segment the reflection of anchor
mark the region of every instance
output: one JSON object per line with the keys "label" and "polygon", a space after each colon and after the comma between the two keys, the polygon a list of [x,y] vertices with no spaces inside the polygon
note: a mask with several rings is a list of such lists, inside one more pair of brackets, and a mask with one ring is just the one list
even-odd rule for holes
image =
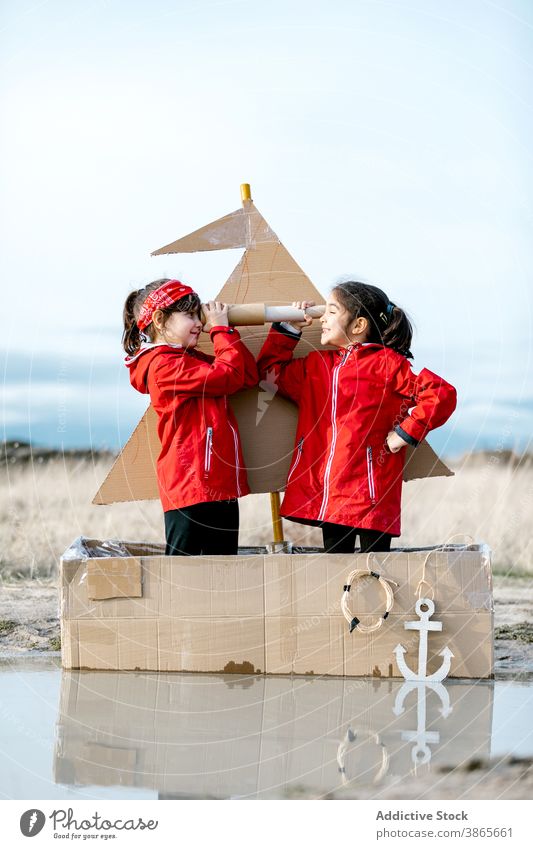
{"label": "reflection of anchor", "polygon": [[421,621],[411,621],[404,624],[405,629],[414,630],[419,630],[419,641],[418,670],[415,674],[406,664],[404,656],[406,649],[399,643],[394,650],[398,667],[404,678],[409,681],[440,682],[448,675],[453,654],[447,646],[438,654],[444,658],[440,668],[433,675],[426,676],[428,637],[428,631],[442,631],[442,622],[430,622],[429,620],[435,609],[433,601],[426,598],[421,598],[416,603],[415,610]]}
{"label": "reflection of anchor", "polygon": [[406,681],[399,690],[396,698],[393,712],[397,717],[404,712],[404,700],[412,690],[417,690],[417,731],[401,731],[402,740],[415,742],[411,755],[414,765],[430,763],[431,758],[431,751],[428,744],[441,742],[439,732],[430,732],[426,730],[426,687],[432,690],[438,695],[442,705],[440,712],[443,718],[447,718],[452,711],[447,690],[441,683],[429,682]]}
{"label": "reflection of anchor", "polygon": [[[354,742],[358,736],[358,732],[353,732],[349,726],[345,737],[339,745],[337,752],[337,760],[339,771],[342,777],[342,782],[345,786],[350,782],[346,775],[345,763],[346,753],[348,749],[348,745]],[[382,761],[380,769],[373,779],[374,784],[379,783],[389,769],[389,756],[385,744],[380,741],[379,735],[371,731],[366,732],[376,745],[381,747]]]}

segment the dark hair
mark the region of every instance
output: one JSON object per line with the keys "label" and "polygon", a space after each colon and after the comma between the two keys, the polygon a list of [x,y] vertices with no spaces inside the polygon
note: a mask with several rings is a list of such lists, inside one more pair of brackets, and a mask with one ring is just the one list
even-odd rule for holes
{"label": "dark hair", "polygon": [[[123,311],[124,328],[122,338],[123,347],[127,354],[132,355],[138,351],[144,338],[154,341],[155,335],[154,328],[152,322],[141,332],[136,324],[143,304],[149,294],[168,282],[171,278],[163,278],[151,282],[141,289],[132,291],[126,299]],[[165,321],[173,312],[200,313],[201,303],[199,296],[195,292],[166,307],[161,309]]]}
{"label": "dark hair", "polygon": [[336,285],[332,291],[342,305],[350,313],[350,322],[361,316],[366,318],[369,322],[369,334],[368,341],[378,343],[390,348],[407,357],[412,358],[410,350],[413,332],[412,324],[404,311],[396,305],[391,303],[386,293],[377,287],[371,285],[353,281],[346,281]]}

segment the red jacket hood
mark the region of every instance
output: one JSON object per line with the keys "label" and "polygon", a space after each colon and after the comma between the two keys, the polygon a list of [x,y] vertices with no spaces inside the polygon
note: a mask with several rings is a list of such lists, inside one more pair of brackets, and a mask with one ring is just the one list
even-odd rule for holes
{"label": "red jacket hood", "polygon": [[183,350],[182,345],[171,345],[164,343],[144,343],[136,354],[125,358],[125,365],[129,368],[130,374],[130,381],[133,387],[138,391],[144,394],[148,394],[149,392],[147,381],[148,370],[155,356],[163,349],[171,351],[178,351]]}

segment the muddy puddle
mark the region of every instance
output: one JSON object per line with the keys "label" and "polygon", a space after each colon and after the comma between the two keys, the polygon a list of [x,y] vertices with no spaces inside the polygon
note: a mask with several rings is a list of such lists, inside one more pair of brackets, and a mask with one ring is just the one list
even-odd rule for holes
{"label": "muddy puddle", "polygon": [[441,776],[464,762],[485,762],[492,758],[533,756],[533,680],[453,681],[429,685],[388,680],[97,672],[68,672],[60,670],[58,658],[32,658],[0,661],[0,796],[5,799],[204,798],[279,798],[302,790],[317,797],[352,788],[398,786],[410,780],[423,778],[438,799]]}

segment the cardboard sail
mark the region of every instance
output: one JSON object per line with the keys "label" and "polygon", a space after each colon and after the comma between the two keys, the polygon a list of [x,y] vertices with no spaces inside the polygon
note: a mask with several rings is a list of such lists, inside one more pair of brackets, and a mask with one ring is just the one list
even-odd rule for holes
{"label": "cardboard sail", "polygon": [[257,210],[251,201],[246,201],[244,207],[237,210],[153,252],[153,256],[172,253],[184,253],[215,250],[243,248],[252,248],[258,244],[277,241],[277,238],[265,220]]}
{"label": "cardboard sail", "polygon": [[[280,241],[251,200],[245,200],[242,208],[156,251],[153,255],[244,247],[246,251],[215,299],[227,303],[250,303],[259,302],[271,305],[287,304],[295,300],[310,300],[320,304],[325,302],[323,297]],[[297,409],[293,403],[273,394],[266,384],[232,396],[230,401],[238,422],[251,491],[257,493],[282,491],[285,485],[293,449],[297,419]],[[149,407],[112,467],[92,502],[98,504],[158,498],[155,464],[160,448],[156,427],[157,421],[153,408]],[[423,443],[415,449],[408,448],[404,480],[453,474],[439,459],[427,443]],[[241,337],[254,355],[258,353],[271,326],[240,327]],[[313,326],[304,329],[303,337],[296,349],[295,356],[300,357],[320,346],[320,327],[316,321]],[[204,352],[213,353],[210,339],[206,333],[198,347]]]}

